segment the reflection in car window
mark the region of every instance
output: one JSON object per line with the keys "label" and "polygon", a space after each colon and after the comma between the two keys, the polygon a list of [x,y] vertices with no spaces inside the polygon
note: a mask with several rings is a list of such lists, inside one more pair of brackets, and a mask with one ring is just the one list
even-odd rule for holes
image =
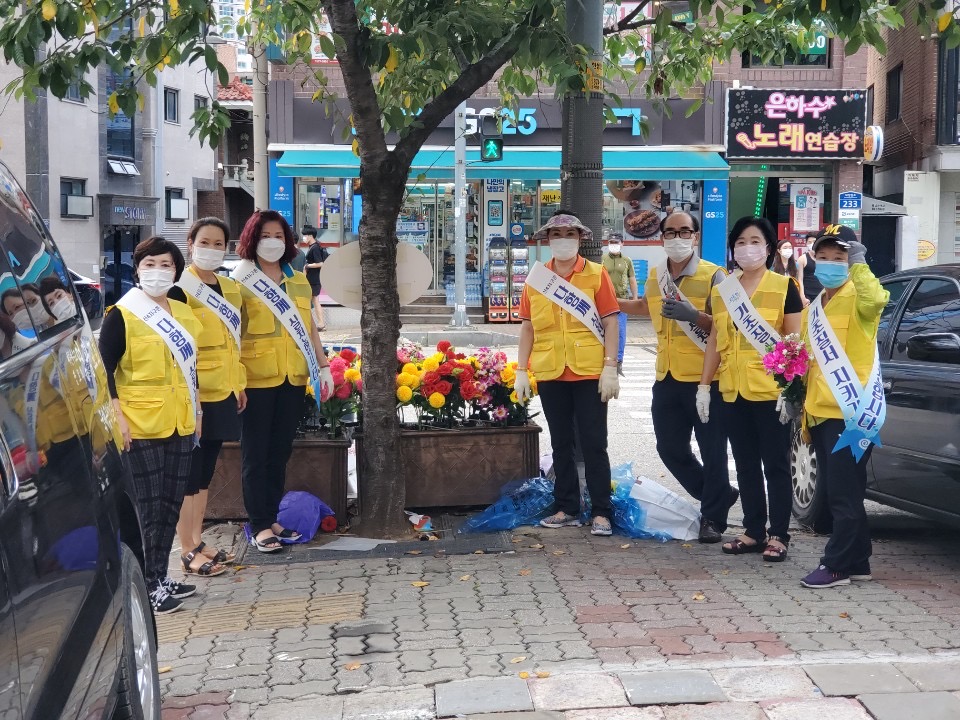
{"label": "reflection in car window", "polygon": [[903,294],[913,281],[912,277],[907,279],[897,280],[883,283],[883,287],[890,292],[889,301],[882,312],[878,330],[878,343],[882,349],[886,342],[887,336],[890,331],[894,313]]}
{"label": "reflection in car window", "polygon": [[911,337],[923,333],[960,333],[960,288],[952,279],[935,279],[929,278],[921,281],[910,298],[898,328],[892,351],[892,360],[907,360],[907,344]]}

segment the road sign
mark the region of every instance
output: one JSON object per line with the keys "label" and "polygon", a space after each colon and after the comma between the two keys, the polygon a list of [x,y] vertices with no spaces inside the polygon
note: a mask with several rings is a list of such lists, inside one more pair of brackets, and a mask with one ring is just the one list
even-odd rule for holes
{"label": "road sign", "polygon": [[862,193],[858,192],[845,192],[839,194],[839,210],[860,210],[862,207]]}

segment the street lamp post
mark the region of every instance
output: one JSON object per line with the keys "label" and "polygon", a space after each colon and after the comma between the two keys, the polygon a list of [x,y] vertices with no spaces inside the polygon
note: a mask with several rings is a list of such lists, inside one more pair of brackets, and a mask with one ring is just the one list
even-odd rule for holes
{"label": "street lamp post", "polygon": [[465,288],[466,238],[467,191],[466,186],[466,103],[462,102],[457,108],[455,114],[455,163],[454,204],[455,226],[455,310],[449,324],[454,327],[466,327],[470,325],[466,311]]}

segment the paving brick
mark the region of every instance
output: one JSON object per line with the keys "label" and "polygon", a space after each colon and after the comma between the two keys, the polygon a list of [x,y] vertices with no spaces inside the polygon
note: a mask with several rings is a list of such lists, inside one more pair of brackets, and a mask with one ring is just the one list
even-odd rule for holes
{"label": "paving brick", "polygon": [[435,717],[434,710],[434,692],[426,688],[409,688],[400,690],[390,690],[366,693],[344,698],[342,720],[431,720]]}
{"label": "paving brick", "polygon": [[435,687],[436,699],[436,707],[438,718],[483,713],[521,711],[533,711],[533,702],[526,682],[518,678],[495,678],[463,681],[440,684]]}
{"label": "paving brick", "polygon": [[916,693],[865,694],[858,698],[876,720],[901,720],[905,718],[921,718],[925,720],[955,720],[960,717],[960,698],[953,694],[945,692]]}
{"label": "paving brick", "polygon": [[229,708],[227,705],[201,705],[196,707],[194,711],[190,716],[190,720],[225,720],[226,713]]}
{"label": "paving brick", "polygon": [[250,720],[342,720],[344,699],[336,697],[326,697],[320,702],[313,700],[300,700],[288,702],[280,700],[276,700],[256,709]]}
{"label": "paving brick", "polygon": [[659,708],[648,707],[644,708],[628,707],[630,708],[614,708],[571,711],[565,714],[567,720],[664,720],[664,711]]}
{"label": "paving brick", "polygon": [[[814,700],[789,700],[765,702],[759,704],[770,720],[870,720],[870,716],[857,701],[845,698],[827,698]],[[911,715],[904,716],[900,715],[897,720],[903,720]]]}
{"label": "paving brick", "polygon": [[631,704],[637,705],[686,704],[725,701],[727,697],[711,675],[706,670],[665,670],[651,673],[621,673],[619,677]]}
{"label": "paving brick", "polygon": [[224,692],[216,693],[201,693],[184,697],[165,697],[163,704],[163,708],[177,709],[186,708],[192,708],[201,705],[217,705],[227,702],[228,693]]}
{"label": "paving brick", "polygon": [[895,666],[922,691],[960,691],[960,662],[938,662],[936,663],[899,663]]}
{"label": "paving brick", "polygon": [[804,698],[817,696],[813,683],[799,667],[777,667],[776,669],[740,668],[720,668],[710,671],[714,678],[732,700],[745,701],[756,701],[774,698]]}
{"label": "paving brick", "polygon": [[552,676],[548,678],[528,681],[536,709],[562,710],[624,706],[628,704],[625,692],[617,677],[604,674],[572,674]]}
{"label": "paving brick", "polygon": [[677,705],[664,708],[663,712],[666,720],[766,720],[766,716],[761,708],[754,703],[732,702],[691,705]]}
{"label": "paving brick", "polygon": [[803,668],[825,696],[853,696],[870,693],[905,693],[914,692],[918,689],[893,665],[881,663],[866,663],[862,664],[828,665],[810,665]]}

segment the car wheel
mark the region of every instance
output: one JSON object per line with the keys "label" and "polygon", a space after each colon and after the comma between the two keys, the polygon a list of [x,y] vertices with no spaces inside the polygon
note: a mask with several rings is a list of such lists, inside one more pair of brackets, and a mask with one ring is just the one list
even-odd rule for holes
{"label": "car wheel", "polygon": [[828,534],[832,528],[832,520],[827,503],[825,487],[819,481],[818,464],[814,446],[803,441],[800,426],[797,422],[793,429],[790,457],[793,497],[793,514],[801,525],[819,533]]}
{"label": "car wheel", "polygon": [[123,627],[124,631],[117,704],[112,720],[161,720],[161,697],[159,684],[156,641],[152,612],[143,576],[138,562],[133,552],[125,545],[121,545],[121,558],[122,572],[121,591],[123,595]]}

